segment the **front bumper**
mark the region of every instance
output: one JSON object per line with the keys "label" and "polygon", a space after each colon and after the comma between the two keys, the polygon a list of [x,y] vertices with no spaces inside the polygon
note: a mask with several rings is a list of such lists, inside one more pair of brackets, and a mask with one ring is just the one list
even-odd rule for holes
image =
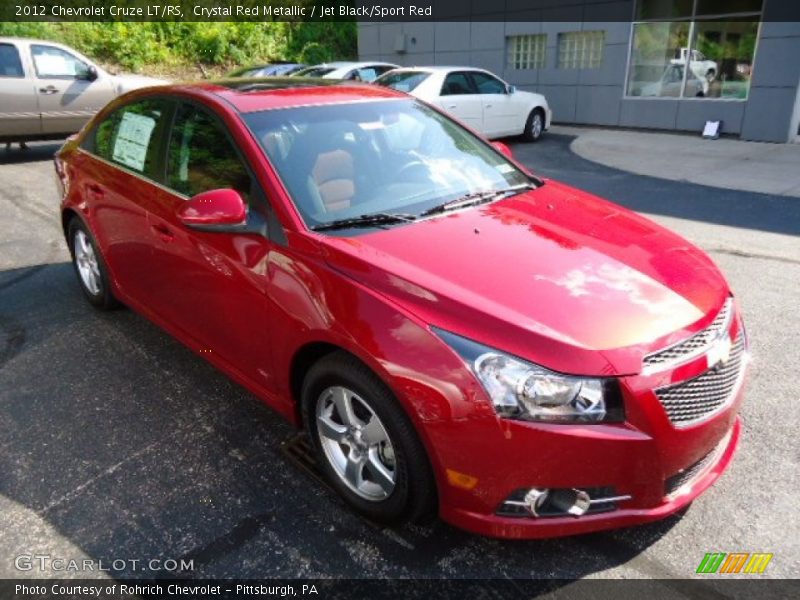
{"label": "front bumper", "polygon": [[[661,490],[659,501],[649,506],[641,506],[648,503],[646,498],[634,495],[630,501],[621,502],[615,511],[573,517],[527,518],[505,517],[492,513],[488,514],[454,506],[448,503],[442,503],[441,517],[451,524],[482,535],[503,538],[528,539],[565,536],[642,524],[662,519],[686,507],[716,481],[729,466],[737,449],[741,434],[741,420],[736,416],[729,433],[723,438],[724,444],[716,455],[715,460],[673,494],[667,495],[663,490],[663,477],[660,484],[651,484]],[[630,486],[622,486],[625,492],[640,486],[633,480]]]}

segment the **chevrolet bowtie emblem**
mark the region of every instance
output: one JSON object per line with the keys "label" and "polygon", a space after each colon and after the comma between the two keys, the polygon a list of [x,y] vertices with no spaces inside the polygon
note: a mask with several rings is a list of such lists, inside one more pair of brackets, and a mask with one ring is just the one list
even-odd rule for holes
{"label": "chevrolet bowtie emblem", "polygon": [[728,361],[730,357],[732,342],[731,338],[726,334],[717,341],[710,349],[708,353],[708,367],[713,368],[725,365]]}

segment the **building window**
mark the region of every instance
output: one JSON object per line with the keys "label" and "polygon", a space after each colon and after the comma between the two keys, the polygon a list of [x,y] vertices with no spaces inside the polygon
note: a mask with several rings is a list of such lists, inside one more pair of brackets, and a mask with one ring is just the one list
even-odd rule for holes
{"label": "building window", "polygon": [[628,96],[647,97],[746,99],[749,92],[762,0],[698,0],[692,3],[657,0],[638,0],[636,14],[640,22],[634,22],[626,92]]}
{"label": "building window", "polygon": [[605,37],[605,31],[580,31],[578,32],[566,32],[558,34],[558,54],[557,69],[586,69],[599,68],[602,62]]}
{"label": "building window", "polygon": [[538,34],[536,35],[521,35],[508,37],[508,47],[509,51],[508,62],[510,68],[521,70],[524,69],[539,69],[544,68],[545,64],[546,40],[548,35],[544,34]]}

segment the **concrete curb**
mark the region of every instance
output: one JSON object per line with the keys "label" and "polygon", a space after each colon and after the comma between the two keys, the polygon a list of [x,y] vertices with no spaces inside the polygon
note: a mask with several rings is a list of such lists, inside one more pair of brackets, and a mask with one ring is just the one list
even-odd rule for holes
{"label": "concrete curb", "polygon": [[708,140],[696,135],[690,135],[562,126],[552,126],[550,133],[576,136],[570,147],[573,152],[585,159],[628,172],[676,181],[684,181],[718,188],[739,190],[800,198],[800,145],[751,142],[728,139]]}

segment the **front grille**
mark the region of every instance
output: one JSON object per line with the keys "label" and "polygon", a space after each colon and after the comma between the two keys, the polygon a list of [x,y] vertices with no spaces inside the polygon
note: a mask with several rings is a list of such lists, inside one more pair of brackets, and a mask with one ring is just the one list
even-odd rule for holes
{"label": "front grille", "polygon": [[656,390],[656,395],[663,406],[671,422],[678,427],[684,427],[708,417],[723,407],[731,398],[737,386],[742,369],[744,353],[744,338],[741,332],[730,350],[729,359],[708,370],[696,378]]}
{"label": "front grille", "polygon": [[730,432],[718,444],[714,449],[698,461],[685,469],[666,479],[665,484],[665,494],[669,496],[675,493],[701,476],[714,465],[722,453],[727,448],[730,437]]}
{"label": "front grille", "polygon": [[712,323],[705,329],[683,341],[644,357],[643,364],[645,372],[665,369],[674,364],[686,361],[695,356],[699,355],[717,339],[726,333],[729,326],[733,308],[732,300],[728,299]]}

